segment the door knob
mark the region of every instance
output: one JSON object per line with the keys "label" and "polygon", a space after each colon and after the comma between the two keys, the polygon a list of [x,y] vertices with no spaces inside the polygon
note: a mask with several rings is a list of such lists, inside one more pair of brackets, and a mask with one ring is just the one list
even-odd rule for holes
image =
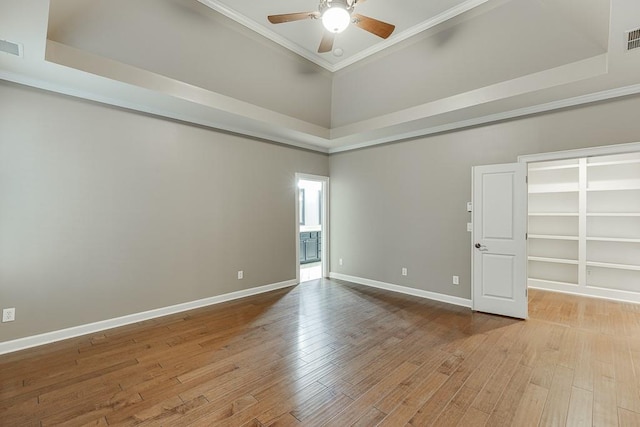
{"label": "door knob", "polygon": [[475,247],[479,249],[483,246],[479,243],[476,243],[475,246]]}
{"label": "door knob", "polygon": [[486,246],[479,243],[477,243],[473,246],[481,251],[486,251],[488,250]]}

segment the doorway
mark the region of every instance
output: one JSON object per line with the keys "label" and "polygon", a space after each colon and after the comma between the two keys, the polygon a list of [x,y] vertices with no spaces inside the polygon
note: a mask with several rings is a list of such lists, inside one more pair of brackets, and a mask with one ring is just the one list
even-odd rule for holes
{"label": "doorway", "polygon": [[296,241],[297,279],[299,283],[323,278],[328,276],[327,236],[328,224],[328,177],[303,174],[296,174]]}

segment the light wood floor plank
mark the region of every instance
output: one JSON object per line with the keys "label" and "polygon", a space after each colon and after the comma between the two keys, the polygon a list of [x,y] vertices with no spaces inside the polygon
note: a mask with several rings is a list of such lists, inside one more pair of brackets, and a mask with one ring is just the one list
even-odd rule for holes
{"label": "light wood floor plank", "polygon": [[532,374],[532,369],[526,366],[520,365],[516,370],[507,385],[489,418],[487,424],[493,426],[510,426],[526,388]]}
{"label": "light wood floor plank", "polygon": [[630,411],[623,408],[619,408],[618,413],[619,427],[635,427],[640,426],[640,413]]}
{"label": "light wood floor plank", "polygon": [[475,408],[470,407],[465,414],[458,424],[459,427],[483,427],[486,425],[489,415]]}
{"label": "light wood floor plank", "polygon": [[538,426],[546,401],[548,394],[548,389],[529,382],[527,385],[513,417],[513,426],[531,427]]}
{"label": "light wood floor plank", "polygon": [[573,370],[561,366],[557,366],[554,375],[545,406],[540,423],[541,426],[564,426],[566,423],[571,395],[573,378]]}
{"label": "light wood floor plank", "polygon": [[592,426],[593,401],[593,392],[573,387],[572,389],[566,425],[567,427]]}
{"label": "light wood floor plank", "polygon": [[[366,413],[373,408],[375,404],[391,392],[400,383],[408,379],[419,367],[413,363],[405,362],[383,377],[381,380],[359,396],[352,403],[336,416],[330,419],[326,426],[333,426],[340,427],[346,425],[352,425]],[[302,419],[294,414],[298,419]]]}
{"label": "light wood floor plank", "polygon": [[593,406],[593,425],[596,426],[614,426],[618,424],[616,397],[616,389],[614,369],[612,365],[601,363],[596,363],[594,371],[594,383]]}

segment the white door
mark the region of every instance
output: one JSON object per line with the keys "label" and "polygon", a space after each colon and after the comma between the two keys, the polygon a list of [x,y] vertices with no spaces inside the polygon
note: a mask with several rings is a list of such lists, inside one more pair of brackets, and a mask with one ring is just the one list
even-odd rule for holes
{"label": "white door", "polygon": [[527,252],[526,248],[527,202],[526,163],[509,164],[480,166],[473,168],[473,207],[472,212],[473,222],[472,241],[473,245],[472,268],[472,288],[473,310],[519,318],[527,318],[528,312],[527,283]]}

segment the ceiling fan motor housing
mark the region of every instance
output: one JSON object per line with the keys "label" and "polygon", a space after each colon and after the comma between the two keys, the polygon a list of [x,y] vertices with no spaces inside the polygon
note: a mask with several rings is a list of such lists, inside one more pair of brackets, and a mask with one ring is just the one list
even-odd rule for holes
{"label": "ceiling fan motor housing", "polygon": [[320,0],[319,10],[322,15],[327,9],[334,7],[338,7],[347,10],[350,14],[353,10],[356,2],[349,2],[349,0]]}
{"label": "ceiling fan motor housing", "polygon": [[343,31],[349,24],[351,20],[351,14],[354,8],[355,2],[349,2],[349,0],[320,0],[319,10],[323,24],[327,30],[333,33],[338,33]]}

